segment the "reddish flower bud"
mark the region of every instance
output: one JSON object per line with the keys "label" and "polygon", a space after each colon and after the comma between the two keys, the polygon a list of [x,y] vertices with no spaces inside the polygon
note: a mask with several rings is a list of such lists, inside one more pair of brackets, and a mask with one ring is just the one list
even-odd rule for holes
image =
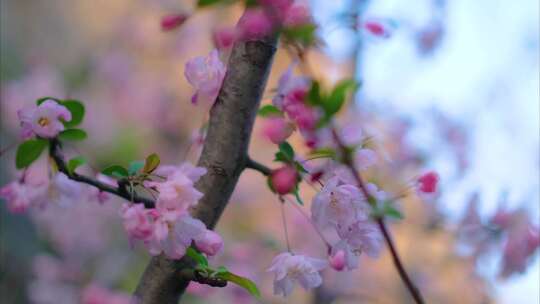
{"label": "reddish flower bud", "polygon": [[282,143],[284,141],[293,133],[294,127],[292,123],[288,122],[285,118],[279,117],[272,117],[265,120],[263,127],[262,132],[270,141],[276,144]]}
{"label": "reddish flower bud", "polygon": [[213,37],[214,43],[216,47],[217,48],[221,50],[223,49],[227,49],[233,45],[236,40],[238,36],[237,31],[235,28],[223,28],[221,29],[215,29],[213,33]]}
{"label": "reddish flower bud", "polygon": [[433,171],[431,171],[424,174],[418,178],[418,189],[420,192],[427,193],[433,193],[437,191],[437,186],[439,179],[439,177],[437,173]]}
{"label": "reddish flower bud", "polygon": [[195,240],[195,244],[200,251],[210,256],[213,256],[219,253],[223,247],[223,241],[220,235],[215,232],[211,230],[207,230],[201,238]]}
{"label": "reddish flower bud", "polygon": [[172,14],[162,17],[161,22],[161,27],[163,31],[170,31],[175,29],[181,25],[186,21],[189,16],[190,15],[184,14]]}
{"label": "reddish flower bud", "polygon": [[296,185],[298,176],[297,171],[292,167],[288,165],[273,171],[270,177],[271,185],[275,192],[282,195],[292,192]]}
{"label": "reddish flower bud", "polygon": [[346,264],[346,260],[345,253],[343,250],[339,250],[334,254],[330,256],[329,257],[329,263],[332,268],[337,271],[341,271],[345,269]]}

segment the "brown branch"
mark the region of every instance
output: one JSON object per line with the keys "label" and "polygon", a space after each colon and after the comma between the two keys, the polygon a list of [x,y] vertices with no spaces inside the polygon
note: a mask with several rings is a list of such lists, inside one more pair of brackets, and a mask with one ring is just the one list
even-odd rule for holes
{"label": "brown branch", "polygon": [[56,138],[50,140],[49,150],[49,154],[55,163],[59,171],[65,174],[70,179],[96,187],[101,191],[107,192],[136,203],[142,203],[147,208],[153,208],[155,204],[154,200],[144,197],[134,193],[133,194],[127,191],[126,184],[121,181],[120,180],[118,188],[101,182],[93,178],[82,175],[75,172],[69,172],[63,155],[60,149],[60,143]]}
{"label": "brown branch", "polygon": [[[405,269],[385,224],[382,216],[375,219],[382,233],[386,243],[391,253],[392,259],[395,266],[403,282],[417,304],[424,304],[425,302],[419,290],[409,276]],[[356,169],[353,161],[349,152],[332,125],[332,133],[335,140],[341,151],[344,163],[351,171],[359,187],[366,198],[372,205],[374,207],[376,207],[376,200],[369,192],[362,178]]]}
{"label": "brown branch", "polygon": [[[277,37],[273,36],[262,39],[236,42],[232,50],[228,63],[227,72],[222,87],[215,103],[211,109],[207,136],[198,165],[207,168],[208,173],[202,177],[196,186],[205,195],[191,214],[205,223],[209,229],[214,228],[228,201],[237,183],[239,176],[248,163],[247,150],[255,118],[271,66],[277,43]],[[152,258],[143,275],[135,292],[136,298],[143,304],[177,304],[190,281],[180,277],[182,270],[193,267],[194,263],[188,256],[176,261],[171,260],[162,255]]]}
{"label": "brown branch", "polygon": [[267,167],[263,164],[253,160],[250,158],[248,158],[246,162],[246,168],[248,168],[259,172],[265,176],[269,176],[272,172],[272,169],[271,169]]}

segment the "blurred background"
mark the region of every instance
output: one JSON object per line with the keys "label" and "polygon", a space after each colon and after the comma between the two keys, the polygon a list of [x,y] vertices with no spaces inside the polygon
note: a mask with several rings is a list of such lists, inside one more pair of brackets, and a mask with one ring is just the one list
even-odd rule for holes
{"label": "blurred background", "polygon": [[[503,255],[506,239],[500,235],[472,241],[470,236],[485,233],[481,225],[491,222],[499,210],[509,210],[514,216],[538,226],[540,222],[539,121],[539,21],[539,1],[468,0],[368,1],[313,0],[308,3],[319,26],[320,48],[309,53],[308,59],[316,74],[330,83],[346,77],[356,77],[362,84],[346,118],[359,123],[375,141],[382,162],[367,175],[387,192],[399,192],[400,187],[428,167],[440,173],[442,188],[438,197],[427,199],[410,196],[399,202],[406,218],[390,225],[406,266],[430,303],[540,303],[540,263],[537,253],[529,259],[526,270],[505,272]],[[235,5],[197,11],[178,31],[161,32],[160,18],[169,13],[193,11],[193,1],[123,0],[40,1],[20,0],[0,0],[0,37],[1,127],[0,150],[19,142],[16,111],[43,96],[70,97],[82,100],[88,109],[83,126],[91,136],[84,143],[66,147],[69,153],[84,155],[89,161],[89,170],[138,159],[157,151],[163,162],[178,164],[185,160],[196,162],[200,149],[195,140],[207,114],[189,102],[193,91],[183,76],[185,61],[208,53],[213,47],[212,32],[215,28],[234,25],[243,10]],[[143,247],[129,244],[118,217],[121,201],[114,199],[102,205],[82,199],[68,208],[59,203],[22,215],[13,215],[0,203],[0,296],[3,303],[79,303],[80,294],[89,286],[121,294],[132,292],[149,258]],[[377,259],[362,257],[359,269],[350,273],[324,272],[325,284],[311,294],[297,289],[289,299],[272,296],[272,275],[265,272],[273,256],[285,247],[277,198],[267,190],[265,178],[249,170],[244,173],[217,229],[225,238],[225,252],[214,262],[255,280],[263,293],[262,303],[410,303],[409,297],[394,269],[386,251]],[[312,256],[325,257],[325,249],[308,222],[293,208],[286,208],[293,247]],[[211,289],[192,283],[185,303],[254,303],[251,297],[238,288]],[[256,123],[250,152],[253,157],[271,166],[275,146],[261,136],[260,123]],[[284,50],[278,52],[263,103],[269,103],[278,79],[292,60]],[[372,37],[358,28],[359,21],[370,19],[382,21],[391,32],[388,38]],[[13,148],[1,156],[0,186],[16,178]],[[308,206],[315,192],[307,186],[300,191]],[[35,165],[46,172],[47,158]],[[470,225],[476,208],[479,218]],[[301,146],[300,137],[291,140]]]}

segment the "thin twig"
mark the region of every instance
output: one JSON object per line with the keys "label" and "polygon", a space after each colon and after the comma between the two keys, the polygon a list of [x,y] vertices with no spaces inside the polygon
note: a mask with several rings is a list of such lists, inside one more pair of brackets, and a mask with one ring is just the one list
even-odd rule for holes
{"label": "thin twig", "polygon": [[258,171],[262,174],[266,176],[268,176],[272,173],[272,169],[271,169],[260,163],[251,159],[252,158],[248,158],[246,162],[246,168],[249,168]]}
{"label": "thin twig", "polygon": [[125,199],[129,201],[133,201],[135,203],[142,203],[147,208],[154,208],[155,204],[154,200],[131,193],[127,191],[125,184],[119,182],[119,186],[115,187],[101,182],[93,178],[82,175],[75,172],[69,172],[65,161],[60,149],[60,142],[56,139],[52,139],[50,142],[49,154],[55,163],[59,171],[65,174],[70,179],[93,186],[104,192],[108,192]]}

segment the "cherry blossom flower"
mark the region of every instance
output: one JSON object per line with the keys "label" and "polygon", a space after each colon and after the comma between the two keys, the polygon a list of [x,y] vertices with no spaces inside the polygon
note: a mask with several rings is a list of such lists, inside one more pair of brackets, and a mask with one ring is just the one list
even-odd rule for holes
{"label": "cherry blossom flower", "polygon": [[298,179],[298,174],[295,168],[291,166],[287,165],[273,171],[270,177],[271,184],[273,189],[279,194],[283,195],[292,192],[296,186]]}
{"label": "cherry blossom flower", "polygon": [[306,290],[318,287],[322,284],[322,279],[319,272],[328,266],[328,262],[321,259],[313,258],[302,255],[294,255],[288,252],[280,254],[273,259],[271,267],[266,271],[274,273],[274,294],[286,296],[290,295],[294,286],[294,282],[298,283]]}
{"label": "cherry blossom flower", "polygon": [[284,26],[289,27],[296,27],[304,25],[312,22],[312,20],[309,7],[301,3],[295,3],[287,9],[283,23]]}
{"label": "cherry blossom flower", "polygon": [[346,241],[351,248],[359,254],[364,252],[371,257],[377,257],[382,247],[382,237],[376,226],[368,220],[363,221],[357,221],[351,225],[347,226],[340,226],[338,230],[338,234],[342,240]]}
{"label": "cherry blossom flower", "polygon": [[185,22],[189,16],[190,15],[179,13],[181,14],[170,14],[163,17],[162,16],[161,23],[161,29],[164,31],[170,31],[177,28]]}
{"label": "cherry blossom flower", "polygon": [[418,178],[417,183],[417,188],[419,192],[427,194],[431,194],[436,192],[437,191],[437,187],[439,180],[439,176],[436,172],[432,171],[429,171]]}
{"label": "cherry blossom flower", "polygon": [[65,128],[62,121],[71,121],[71,112],[65,107],[52,100],[46,100],[38,106],[24,108],[18,111],[18,115],[22,128],[21,136],[26,139],[34,135],[35,135],[45,138],[52,138],[57,136],[59,132],[63,131]]}
{"label": "cherry blossom flower", "polygon": [[354,160],[355,166],[358,170],[362,171],[367,169],[376,163],[377,159],[377,154],[372,150],[368,148],[363,148],[361,149],[357,149],[354,153]]}
{"label": "cherry blossom flower", "polygon": [[359,189],[355,186],[341,183],[340,178],[332,178],[326,182],[323,188],[314,198],[311,207],[312,217],[315,223],[319,228],[323,229],[329,226],[335,227],[342,226],[348,226],[359,220],[363,220],[367,218],[369,213],[370,208],[366,203]]}
{"label": "cherry blossom flower", "polygon": [[23,213],[29,209],[30,207],[42,205],[46,196],[46,185],[33,185],[26,183],[18,181],[14,181],[0,188],[0,196],[6,200],[8,210],[13,213]]}
{"label": "cherry blossom flower", "polygon": [[287,139],[291,135],[294,130],[294,125],[293,125],[283,117],[270,117],[264,121],[263,129],[263,133],[269,140],[275,144],[281,143]]}
{"label": "cherry blossom flower", "polygon": [[232,27],[226,27],[224,28],[219,28],[214,30],[213,33],[213,38],[215,46],[220,50],[230,48],[234,43],[238,37],[238,32],[236,28]]}
{"label": "cherry blossom flower", "polygon": [[192,103],[196,104],[201,101],[213,104],[221,87],[226,71],[226,67],[219,58],[219,54],[217,50],[212,50],[207,57],[198,56],[188,61],[185,66],[185,76],[188,81],[196,90],[196,91],[192,98]]}
{"label": "cherry blossom flower", "polygon": [[154,228],[149,212],[142,204],[125,204],[122,206],[121,215],[123,222],[124,228],[129,236],[130,240],[137,239],[143,240],[147,239],[152,235]]}
{"label": "cherry blossom flower", "polygon": [[278,82],[278,86],[276,95],[272,100],[273,105],[284,111],[287,103],[294,102],[302,102],[304,97],[307,93],[310,87],[310,82],[309,78],[300,76],[294,76],[293,71],[296,64],[293,64],[283,73]]}
{"label": "cherry blossom flower", "polygon": [[206,230],[202,236],[195,240],[195,244],[200,251],[210,256],[214,256],[221,252],[223,247],[223,240],[220,235],[215,232],[211,230]]}
{"label": "cherry blossom flower", "polygon": [[341,240],[333,246],[332,245],[331,253],[329,257],[329,261],[331,266],[334,270],[339,271],[347,270],[349,271],[357,268],[359,263],[359,257],[360,251],[355,251],[345,240]]}

